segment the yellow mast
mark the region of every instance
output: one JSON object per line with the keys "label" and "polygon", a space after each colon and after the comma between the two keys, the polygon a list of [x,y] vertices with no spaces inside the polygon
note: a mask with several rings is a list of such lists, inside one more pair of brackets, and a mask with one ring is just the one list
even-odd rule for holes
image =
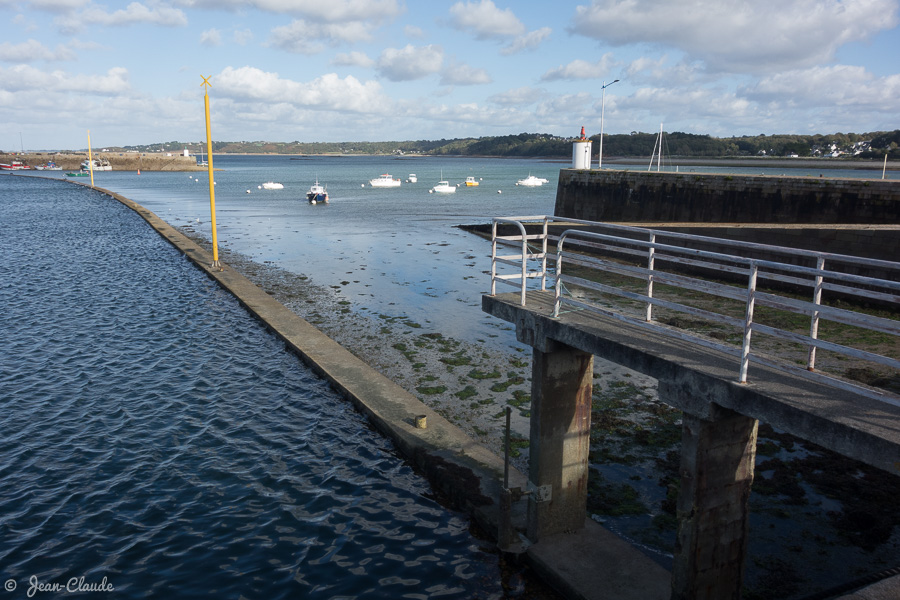
{"label": "yellow mast", "polygon": [[208,80],[210,78],[201,76],[204,82],[201,84],[205,89],[205,117],[207,140],[208,170],[212,237],[213,255],[213,262],[211,266],[215,268],[220,268],[218,256],[217,238],[215,208],[215,184],[213,170],[213,160],[211,140],[210,115],[208,89],[211,85]]}
{"label": "yellow mast", "polygon": [[87,131],[88,139],[89,168],[90,174],[91,182],[91,186],[93,189],[94,185],[93,167],[92,156],[90,134],[89,130]]}

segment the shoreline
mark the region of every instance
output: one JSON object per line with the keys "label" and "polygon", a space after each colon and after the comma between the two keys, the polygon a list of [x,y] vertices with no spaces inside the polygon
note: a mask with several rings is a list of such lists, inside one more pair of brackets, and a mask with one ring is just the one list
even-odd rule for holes
{"label": "shoreline", "polygon": [[[900,160],[887,160],[886,168],[883,161],[855,159],[827,158],[741,157],[688,157],[670,156],[666,158],[670,164],[696,167],[787,168],[804,168],[828,170],[900,171]],[[169,155],[152,153],[94,152],[92,157],[108,159],[115,170],[132,171],[140,170],[153,171],[206,171],[207,167],[197,165],[197,156]],[[380,157],[401,160],[413,158],[483,159],[518,159],[567,164],[572,164],[571,156],[522,156],[422,154],[362,154],[329,153],[315,154],[246,153],[214,153],[212,157],[221,156],[252,156],[287,157],[292,160],[302,160],[310,158],[353,158]],[[87,152],[46,152],[0,153],[0,163],[8,163],[14,160],[22,160],[28,165],[34,166],[53,160],[66,171],[79,168],[82,161],[88,158]],[[629,165],[647,163],[651,157],[643,156],[604,156],[604,163],[611,165]]]}

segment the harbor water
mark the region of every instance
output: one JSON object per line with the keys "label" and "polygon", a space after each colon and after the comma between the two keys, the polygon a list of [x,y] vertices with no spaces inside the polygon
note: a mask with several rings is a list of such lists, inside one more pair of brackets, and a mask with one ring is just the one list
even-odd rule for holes
{"label": "harbor water", "polygon": [[[220,246],[310,278],[315,283],[333,288],[355,309],[371,314],[407,318],[429,329],[502,349],[517,345],[511,332],[480,311],[480,297],[490,291],[490,244],[455,226],[490,222],[493,217],[553,214],[560,168],[570,168],[570,160],[554,160],[401,156],[350,156],[218,155],[214,157],[217,230]],[[132,199],[177,227],[186,227],[209,239],[211,235],[207,173],[110,171],[94,173],[96,184]],[[788,174],[837,177],[876,177],[871,171],[801,169]],[[315,181],[325,184],[331,200],[329,204],[308,205],[304,194]],[[480,184],[476,187],[459,186],[454,194],[435,194],[428,191],[441,180],[460,185],[470,175]],[[368,181],[386,173],[403,182],[398,188],[372,188]],[[519,186],[515,183],[531,174],[549,181],[541,187]],[[767,169],[731,168],[749,174],[783,175],[785,168]],[[260,186],[269,181],[283,184],[284,189],[268,190]],[[618,167],[644,170],[648,167],[635,164]],[[712,171],[716,168],[689,167],[693,171]],[[406,182],[412,173],[417,174],[417,183]],[[889,176],[900,177],[900,172],[888,172]]]}
{"label": "harbor water", "polygon": [[0,177],[0,302],[4,308],[0,362],[0,481],[0,570],[10,599],[47,591],[115,591],[115,597],[326,598],[499,598],[505,596],[498,557],[471,534],[469,520],[438,505],[426,484],[356,412],[236,303],[133,213],[104,194],[60,182],[5,176]]}
{"label": "harbor water", "polygon": [[[405,318],[422,326],[420,331],[440,333],[489,351],[531,353],[518,343],[509,325],[487,317],[480,309],[481,296],[490,290],[490,242],[457,228],[461,224],[488,223],[493,216],[553,214],[559,169],[569,167],[568,161],[418,157],[344,157],[214,156],[219,246],[304,277],[335,294],[349,309],[374,316]],[[798,508],[796,498],[763,493],[768,472],[761,471],[752,503],[750,560],[747,565],[747,585],[757,592],[754,598],[796,598],[897,564],[900,556],[900,534],[892,526],[873,548],[849,542],[830,522],[843,512],[849,514],[853,503],[802,482],[809,506]],[[206,172],[95,172],[96,185],[132,198],[173,225],[210,238],[209,199]],[[602,517],[605,526],[631,541],[656,548],[671,547],[672,529],[655,530],[657,508],[667,492],[649,466],[612,462],[594,465],[612,487],[633,489],[641,502],[655,508],[645,514]],[[494,558],[461,532],[465,523],[457,521],[459,528],[450,538],[480,556],[462,570],[466,577],[496,577]],[[812,172],[776,168],[762,174],[843,177],[876,177],[872,172],[823,170]],[[332,202],[313,206],[305,202],[305,192],[316,180],[326,185]],[[458,186],[456,193],[439,195],[428,192],[440,179],[460,184],[471,175],[481,184],[475,187]],[[404,181],[400,188],[374,189],[367,182],[385,172]],[[344,557],[345,547],[357,551],[352,538],[342,548],[318,559],[358,567]],[[516,181],[531,174],[550,181],[537,189],[517,186]],[[62,256],[47,256],[44,264],[59,270],[68,266]],[[121,258],[113,268],[135,269],[134,258]],[[798,444],[784,456],[786,461],[809,451]],[[269,180],[284,184],[284,190],[264,190],[261,185]],[[851,512],[888,511],[876,502]],[[346,409],[336,420],[354,419],[354,427],[366,427]],[[448,593],[464,597],[471,589],[460,583]],[[217,372],[214,386],[207,380],[200,392],[219,385],[226,376]],[[177,447],[184,448],[195,433],[181,433]],[[759,174],[765,170],[732,168],[733,173]],[[410,172],[417,174],[418,183],[406,183]],[[256,487],[254,475],[240,481]],[[410,585],[412,597],[424,583]],[[50,254],[41,243],[33,252]],[[12,564],[0,554],[0,568]],[[370,591],[345,593],[363,598]],[[689,170],[709,172],[717,169],[693,167]],[[119,227],[116,216],[105,227]],[[108,219],[99,212],[88,220]],[[347,460],[360,460],[353,449]],[[221,295],[209,283],[213,298]],[[199,370],[204,377],[214,365]],[[191,322],[207,318],[193,315]],[[446,580],[445,574],[430,581]],[[251,386],[263,386],[256,378]]]}

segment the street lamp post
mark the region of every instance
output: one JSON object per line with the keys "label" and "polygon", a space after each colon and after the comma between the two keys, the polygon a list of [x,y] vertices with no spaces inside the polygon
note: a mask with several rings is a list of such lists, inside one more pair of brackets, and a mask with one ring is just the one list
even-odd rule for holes
{"label": "street lamp post", "polygon": [[599,155],[598,164],[598,170],[602,168],[603,144],[603,126],[605,102],[605,89],[609,86],[619,81],[618,78],[608,84],[604,81],[601,88],[602,92],[601,103],[601,112],[600,135]]}

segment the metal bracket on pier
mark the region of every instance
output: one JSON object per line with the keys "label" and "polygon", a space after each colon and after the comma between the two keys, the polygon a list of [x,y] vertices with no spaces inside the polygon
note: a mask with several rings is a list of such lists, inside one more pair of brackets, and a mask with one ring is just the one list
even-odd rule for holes
{"label": "metal bracket on pier", "polygon": [[552,498],[552,485],[536,486],[533,482],[529,481],[527,483],[526,493],[532,496],[535,503],[549,502]]}

